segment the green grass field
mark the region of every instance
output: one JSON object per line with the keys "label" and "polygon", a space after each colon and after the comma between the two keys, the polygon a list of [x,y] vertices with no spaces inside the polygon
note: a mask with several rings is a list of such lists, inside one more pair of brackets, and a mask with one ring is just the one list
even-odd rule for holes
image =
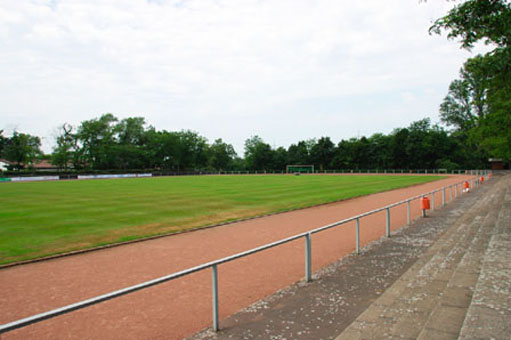
{"label": "green grass field", "polygon": [[154,235],[175,232],[242,218],[303,207],[350,198],[436,180],[443,177],[428,176],[309,176],[271,175],[265,176],[204,176],[47,182],[19,183],[0,183],[0,264],[34,258]]}

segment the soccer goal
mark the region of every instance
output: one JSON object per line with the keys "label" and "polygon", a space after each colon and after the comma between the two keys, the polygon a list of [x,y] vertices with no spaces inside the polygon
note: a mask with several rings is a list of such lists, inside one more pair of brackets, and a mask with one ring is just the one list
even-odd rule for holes
{"label": "soccer goal", "polygon": [[314,173],[314,165],[287,165],[286,168],[286,173]]}

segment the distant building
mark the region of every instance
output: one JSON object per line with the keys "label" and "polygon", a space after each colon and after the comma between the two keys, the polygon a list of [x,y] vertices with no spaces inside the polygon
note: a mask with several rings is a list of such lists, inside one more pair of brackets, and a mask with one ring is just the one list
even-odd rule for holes
{"label": "distant building", "polygon": [[[58,167],[54,165],[48,160],[35,160],[34,163],[30,164],[31,165],[24,164],[20,164],[23,168],[28,169],[32,169],[40,171],[53,171],[58,170]],[[13,168],[16,164],[16,163],[4,159],[0,159],[0,170],[2,171],[6,171]]]}
{"label": "distant building", "polygon": [[0,159],[0,171],[7,171],[9,166],[12,164],[12,163],[6,160],[2,159]]}
{"label": "distant building", "polygon": [[58,167],[54,165],[48,160],[35,160],[31,167],[35,169],[36,170],[43,170],[41,171],[48,170],[58,170]]}
{"label": "distant building", "polygon": [[491,158],[487,161],[489,161],[491,165],[491,169],[494,170],[503,170],[504,168],[504,163],[502,159],[495,158]]}

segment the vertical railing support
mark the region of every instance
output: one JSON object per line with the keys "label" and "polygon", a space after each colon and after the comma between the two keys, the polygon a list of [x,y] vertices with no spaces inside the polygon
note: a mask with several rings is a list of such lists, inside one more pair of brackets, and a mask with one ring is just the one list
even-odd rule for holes
{"label": "vertical railing support", "polygon": [[360,252],[360,223],[359,218],[356,218],[356,254],[358,255]]}
{"label": "vertical railing support", "polygon": [[455,184],[455,198],[459,197],[458,196],[458,184]]}
{"label": "vertical railing support", "polygon": [[407,224],[409,225],[411,222],[411,203],[409,199],[407,202]]}
{"label": "vertical railing support", "polygon": [[442,206],[445,206],[446,202],[446,189],[444,186],[442,189]]}
{"label": "vertical railing support", "polygon": [[432,197],[431,204],[432,202],[431,209],[433,212],[435,209],[435,191],[433,191],[431,195]]}
{"label": "vertical railing support", "polygon": [[390,208],[386,208],[386,236],[389,237],[390,237]]}
{"label": "vertical railing support", "polygon": [[216,332],[220,331],[219,330],[219,324],[218,303],[218,274],[217,265],[213,265],[212,268],[212,299],[213,321],[213,330]]}
{"label": "vertical railing support", "polygon": [[307,282],[311,282],[312,278],[312,274],[311,251],[311,233],[307,233],[305,237],[306,242],[305,247],[305,272],[306,280]]}

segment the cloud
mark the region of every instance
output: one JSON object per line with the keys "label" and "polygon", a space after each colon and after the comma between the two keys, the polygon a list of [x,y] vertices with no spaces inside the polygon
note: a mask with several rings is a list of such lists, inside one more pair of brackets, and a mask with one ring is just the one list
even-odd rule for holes
{"label": "cloud", "polygon": [[[9,1],[0,5],[0,91],[3,105],[0,109],[0,125],[17,124],[20,130],[47,136],[57,125],[67,122],[75,124],[109,111],[120,117],[143,115],[158,129],[193,129],[212,139],[221,137],[241,150],[244,139],[256,133],[281,145],[328,133],[335,140],[352,137],[353,131],[362,129],[366,133],[389,130],[428,115],[434,115],[444,93],[468,53],[459,50],[457,44],[427,33],[431,21],[447,12],[449,2],[387,1],[324,1],[288,0],[270,1],[242,0],[233,1],[219,0],[144,1],[140,0],[75,0],[39,1]],[[384,98],[392,98],[393,102],[377,103]],[[394,118],[386,122],[379,118],[386,115]],[[375,105],[370,111],[365,104],[373,101]]]}

